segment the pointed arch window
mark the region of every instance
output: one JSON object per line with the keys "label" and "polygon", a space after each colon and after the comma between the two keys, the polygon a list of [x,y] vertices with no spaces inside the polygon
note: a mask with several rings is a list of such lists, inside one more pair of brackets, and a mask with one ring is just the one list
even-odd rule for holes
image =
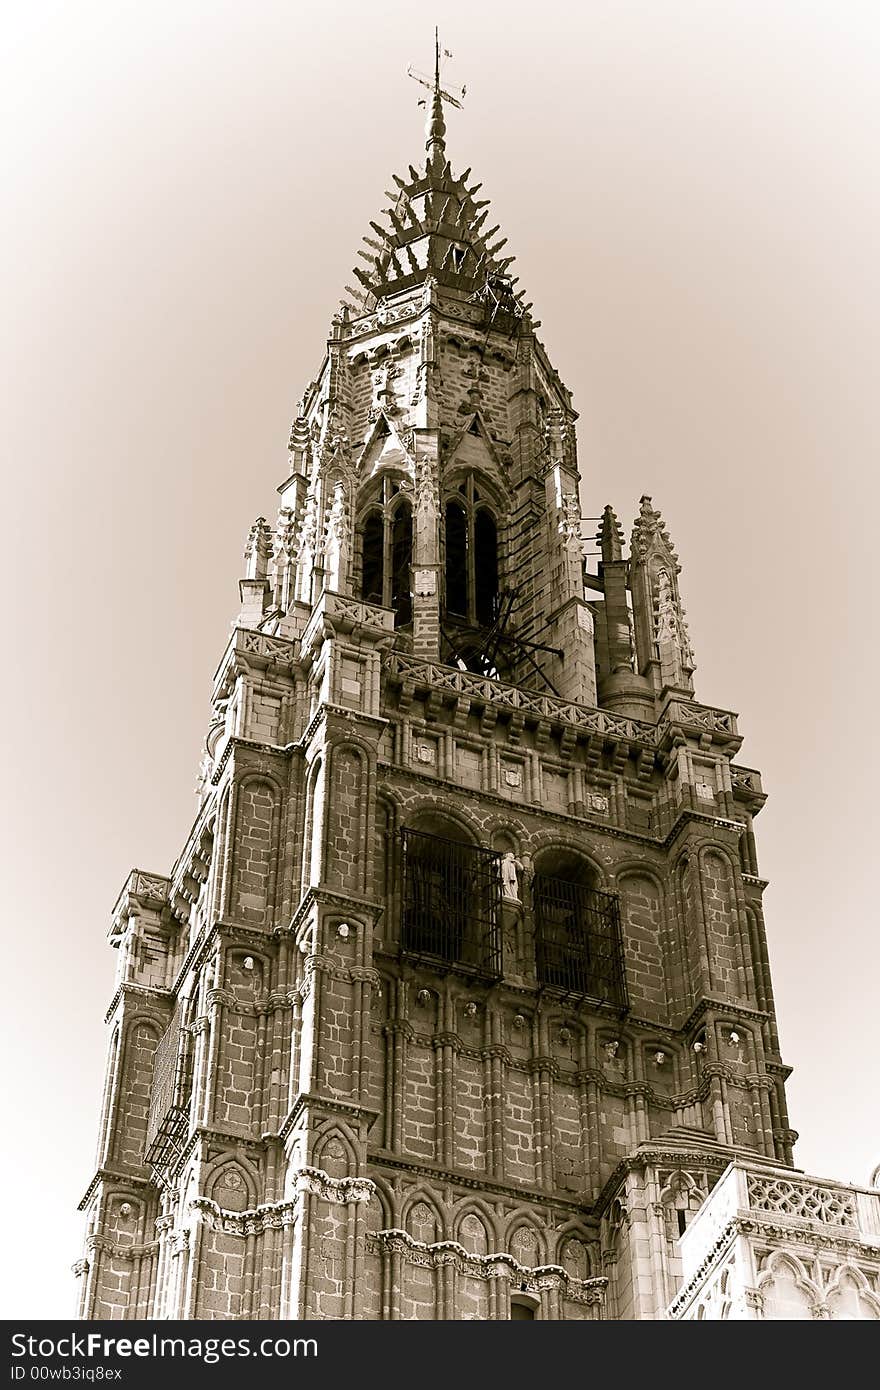
{"label": "pointed arch window", "polygon": [[409,500],[391,479],[383,478],[379,496],[366,513],[360,527],[361,557],[361,596],[365,601],[394,609],[396,627],[407,626],[412,620],[411,572],[413,536],[412,508]]}
{"label": "pointed arch window", "polygon": [[444,512],[445,550],[445,605],[447,616],[461,620],[472,626],[490,627],[497,617],[499,592],[498,527],[495,515],[471,475],[446,501]]}

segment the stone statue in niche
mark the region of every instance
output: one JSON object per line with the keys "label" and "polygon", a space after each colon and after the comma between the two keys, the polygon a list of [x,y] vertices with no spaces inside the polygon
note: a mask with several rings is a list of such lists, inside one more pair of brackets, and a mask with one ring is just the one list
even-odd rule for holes
{"label": "stone statue in niche", "polygon": [[566,543],[579,543],[581,538],[580,533],[581,520],[579,499],[573,494],[563,493],[561,507],[561,515],[558,526],[558,531]]}
{"label": "stone statue in niche", "polygon": [[502,856],[500,863],[500,874],[502,890],[502,896],[505,901],[521,903],[519,888],[518,873],[523,871],[523,864],[516,856],[512,850],[508,850]]}
{"label": "stone statue in niche", "polygon": [[656,618],[656,640],[660,642],[667,640],[675,640],[677,633],[677,625],[675,621],[674,598],[669,574],[667,570],[661,569],[657,577]]}
{"label": "stone statue in niche", "polygon": [[214,762],[209,753],[205,749],[200,760],[195,789],[195,795],[200,801],[207,795],[210,788],[210,780],[213,773]]}

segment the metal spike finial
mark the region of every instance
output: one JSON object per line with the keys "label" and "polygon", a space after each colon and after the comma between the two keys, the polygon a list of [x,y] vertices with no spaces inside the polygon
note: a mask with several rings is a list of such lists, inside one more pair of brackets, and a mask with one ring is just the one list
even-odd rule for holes
{"label": "metal spike finial", "polygon": [[[444,102],[461,110],[466,88],[441,88],[441,51],[438,28],[435,26],[435,60],[433,78],[409,66],[406,73],[430,92],[430,109],[425,127],[428,168],[441,167],[445,164],[445,139],[446,129],[443,107]],[[450,50],[442,49],[442,55],[446,58],[452,58]],[[423,99],[422,104],[428,105],[427,99]]]}

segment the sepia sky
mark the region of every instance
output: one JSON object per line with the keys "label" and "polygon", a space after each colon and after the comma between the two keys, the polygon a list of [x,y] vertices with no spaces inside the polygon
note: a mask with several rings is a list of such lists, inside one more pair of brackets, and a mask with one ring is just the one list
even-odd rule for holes
{"label": "sepia sky", "polygon": [[877,1119],[877,606],[880,19],[876,5],[845,0],[620,0],[332,3],[201,0],[9,0],[2,23],[0,188],[3,525],[6,576],[0,891],[4,937],[5,1240],[3,1316],[70,1316],[82,1226],[74,1208],[92,1176],[115,954],[105,944],[111,906],[131,866],[167,873],[195,814],[194,785],[212,677],[237,608],[242,547],[253,517],[274,512],[294,403],[319,366],[331,317],[391,176],[424,155],[423,116],[405,66],[430,66],[434,20],[454,57],[448,80],[469,86],[464,111],[447,115],[449,156],[484,184],[552,360],[575,397],[585,513],[612,501],[628,534],[643,492],[661,509],[681,558],[700,700],[739,712],[743,765],[761,768],[770,800],[755,825],[784,1058],[795,1068],[788,1090],[798,1164],[808,1171],[865,1184],[880,1155]]}

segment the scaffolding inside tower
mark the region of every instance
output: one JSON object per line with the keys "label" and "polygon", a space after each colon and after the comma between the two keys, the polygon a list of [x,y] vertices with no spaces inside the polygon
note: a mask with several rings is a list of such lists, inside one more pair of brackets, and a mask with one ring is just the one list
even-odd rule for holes
{"label": "scaffolding inside tower", "polygon": [[155,1060],[153,1085],[146,1132],[144,1162],[151,1168],[154,1181],[163,1185],[181,1154],[189,1129],[189,1110],[192,1088],[192,1057],[189,1032],[182,1025],[182,1002],[178,1000],[170,1022],[157,1047]]}

